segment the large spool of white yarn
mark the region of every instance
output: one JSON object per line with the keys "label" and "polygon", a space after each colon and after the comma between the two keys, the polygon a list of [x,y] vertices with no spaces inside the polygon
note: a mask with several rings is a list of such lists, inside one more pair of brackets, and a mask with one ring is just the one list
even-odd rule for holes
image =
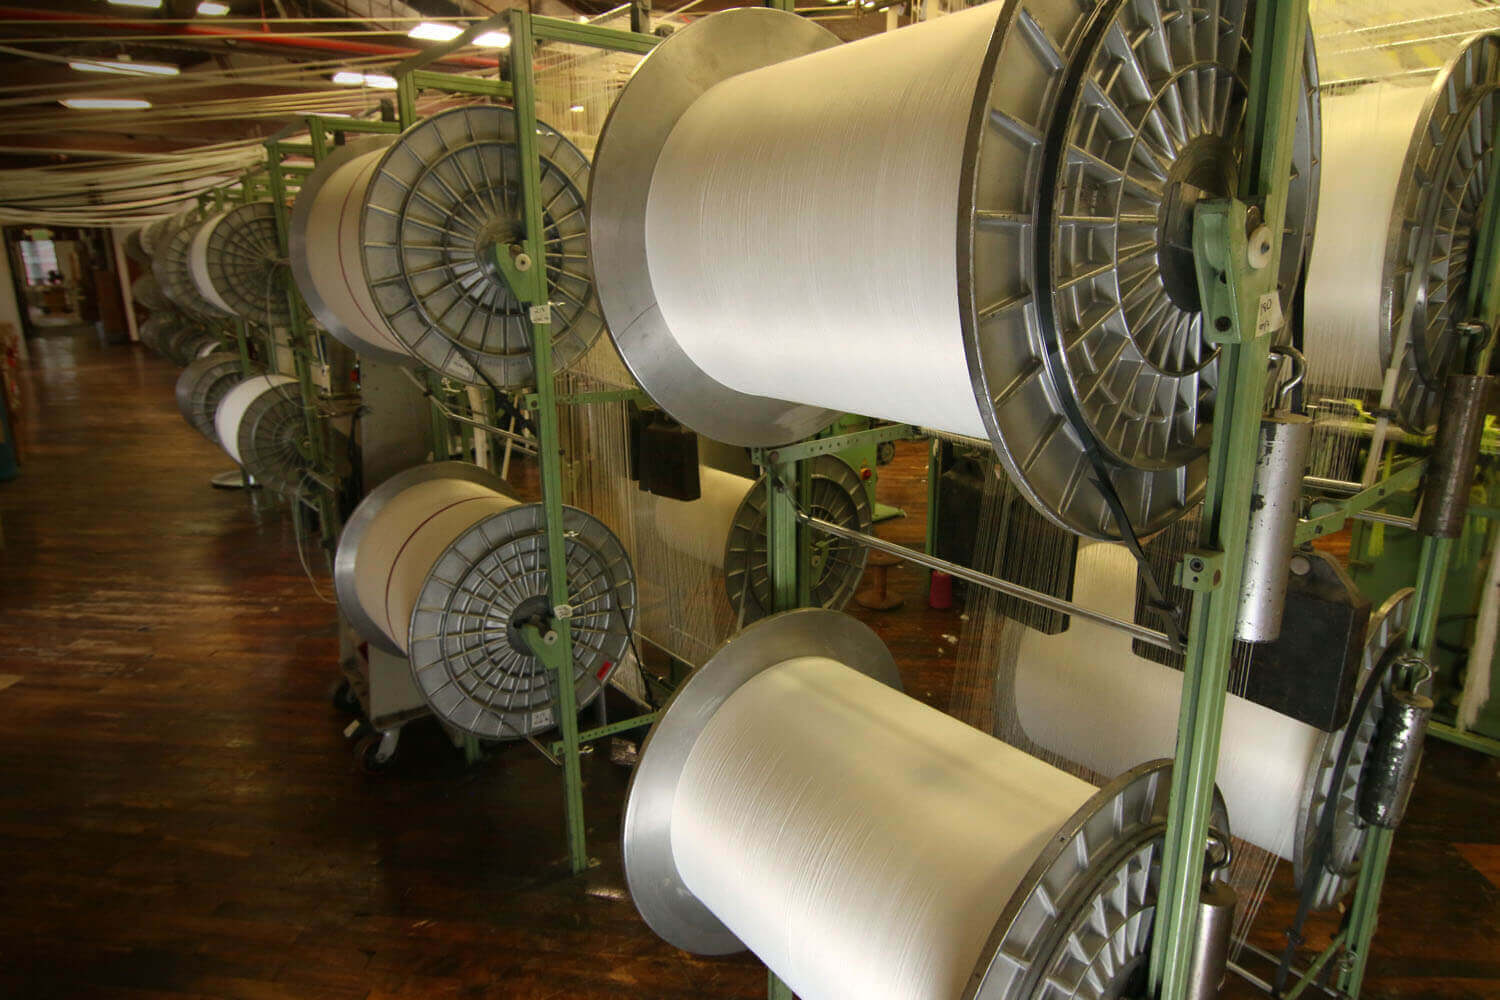
{"label": "large spool of white yarn", "polygon": [[[1500,35],[1479,35],[1469,40],[1433,79],[1405,77],[1367,83],[1323,94],[1323,165],[1320,204],[1321,221],[1309,263],[1303,314],[1310,383],[1330,389],[1384,390],[1397,419],[1410,430],[1427,430],[1435,419],[1437,394],[1455,352],[1455,324],[1467,318],[1470,255],[1488,184],[1500,81]],[[1393,382],[1386,388],[1387,372],[1394,364]]]}
{"label": "large spool of white yarn", "polygon": [[290,308],[284,283],[285,261],[281,259],[275,207],[269,200],[234,205],[207,218],[195,232],[188,249],[188,263],[193,282],[205,299],[229,314],[267,326],[285,326],[290,320]]}
{"label": "large spool of white yarn", "polygon": [[[517,388],[534,383],[529,307],[516,299],[495,257],[519,247],[525,234],[519,190],[520,165],[514,111],[503,106],[473,105],[447,110],[416,123],[392,141],[370,140],[331,154],[309,178],[294,207],[289,244],[294,272],[310,303],[336,335],[358,353],[394,363],[419,363],[460,381]],[[537,129],[545,243],[544,259],[527,266],[546,267],[551,293],[551,335],[555,366],[561,371],[584,354],[604,327],[594,293],[583,205],[590,171],[586,157],[561,134],[542,123]]]}
{"label": "large spool of white yarn", "polygon": [[[772,612],[775,603],[769,577],[766,544],[766,493],[764,480],[753,480],[707,466],[700,466],[701,497],[694,501],[659,500],[654,506],[657,533],[673,550],[722,569],[727,597],[740,623],[753,622]],[[807,461],[803,468],[809,482],[804,507],[810,514],[854,531],[869,532],[873,523],[872,508],[865,483],[847,462],[835,455],[818,455]],[[864,572],[868,550],[852,542],[816,534],[809,540],[809,606],[839,610],[853,597]]]}
{"label": "large spool of white yarn", "polygon": [[754,480],[707,466],[701,466],[699,472],[701,495],[697,500],[685,501],[664,498],[655,505],[655,518],[658,536],[674,551],[697,558],[721,569],[725,566],[725,545],[739,510],[755,484]]}
{"label": "large spool of white yarn", "polygon": [[[775,11],[736,9],[699,20],[658,46],[627,83],[597,148],[589,227],[601,300],[620,353],[644,389],[679,421],[719,441],[766,447],[809,436],[839,412],[861,413],[989,440],[1027,498],[1055,522],[1084,535],[1113,536],[1120,531],[1097,489],[1083,442],[1093,437],[1136,530],[1156,530],[1190,507],[1201,489],[1216,373],[1215,351],[1204,341],[1191,256],[1178,253],[1167,222],[1187,217],[1200,194],[1228,193],[1236,181],[1244,42],[1252,32],[1244,4],[1209,4],[1204,23],[1227,25],[1209,46],[1163,26],[1181,15],[1175,4],[1119,4],[1102,21],[1088,5],[1049,3],[985,5],[843,46],[823,30]],[[1283,277],[1291,289],[1311,223],[1316,104],[1310,95],[1299,134]],[[1121,47],[1133,52],[1135,74],[1120,72]]]}
{"label": "large spool of white yarn", "polygon": [[[545,633],[556,614],[549,593],[542,505],[521,503],[500,478],[467,463],[445,461],[400,472],[367,495],[347,521],[335,556],[334,579],[341,611],[359,633],[374,645],[410,660],[415,683],[434,713],[451,725],[487,739],[517,739],[555,725],[553,679],[524,639],[521,626],[530,621]],[[563,508],[575,689],[579,707],[589,704],[627,654],[636,611],[634,574],[628,556],[608,528],[585,512]]]}
{"label": "large spool of white yarn", "polygon": [[364,195],[382,152],[392,140],[382,137],[368,137],[336,149],[322,160],[301,186],[293,207],[290,230],[290,258],[294,276],[306,302],[327,331],[359,355],[388,363],[414,365],[418,363],[389,329],[370,295],[358,249]]}
{"label": "large spool of white yarn", "polygon": [[[865,625],[833,612],[805,610],[768,617],[733,638],[680,689],[650,734],[628,796],[623,855],[632,897],[651,927],[678,947],[705,954],[750,948],[802,999],[945,1000],[962,995],[1033,997],[1030,984],[1049,976],[1122,987],[1147,947],[1143,924],[1165,802],[1162,762],[1102,791],[903,695],[891,656]],[[1073,916],[1095,912],[1106,919],[1068,933]],[[1093,925],[1120,935],[1103,948]]]}
{"label": "large spool of white yarn", "polygon": [[420,588],[439,557],[457,537],[482,519],[520,505],[520,501],[479,483],[455,478],[442,478],[416,484],[392,498],[379,514],[379,519],[357,548],[354,578],[359,609],[401,653],[406,654],[411,613]]}
{"label": "large spool of white yarn", "polygon": [[[1106,776],[1113,776],[1141,762],[1174,753],[1183,673],[1134,654],[1130,635],[1076,617],[1067,631],[1051,636],[1027,629],[1016,654],[1014,709],[1026,736],[1039,746]],[[1296,865],[1299,881],[1304,874],[1318,817],[1332,781],[1331,766],[1345,732],[1329,734],[1231,693],[1226,700],[1217,779],[1237,836]],[[1080,549],[1074,579],[1074,601],[1130,621],[1135,602],[1137,563],[1121,545],[1095,544]],[[1379,713],[1377,702],[1365,716],[1352,722],[1362,733],[1340,796],[1336,861],[1346,866],[1356,858],[1362,838],[1354,812],[1353,788],[1357,786],[1364,749]],[[1405,601],[1373,616],[1360,682],[1376,665],[1405,621]],[[1346,885],[1336,879],[1320,894],[1323,905],[1331,904]]]}
{"label": "large spool of white yarn", "polygon": [[223,396],[218,405],[214,420],[215,431],[220,444],[234,461],[242,465],[246,465],[245,444],[255,432],[254,426],[246,427],[246,419],[259,400],[277,393],[280,387],[296,386],[296,380],[283,374],[256,375],[246,379]]}

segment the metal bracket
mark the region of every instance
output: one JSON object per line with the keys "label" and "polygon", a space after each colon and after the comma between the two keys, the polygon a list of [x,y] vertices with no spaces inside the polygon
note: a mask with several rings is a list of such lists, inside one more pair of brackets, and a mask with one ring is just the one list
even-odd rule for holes
{"label": "metal bracket", "polygon": [[1185,589],[1196,592],[1207,592],[1219,589],[1224,575],[1225,554],[1221,552],[1207,551],[1194,551],[1186,554],[1176,568],[1174,576],[1174,582]]}

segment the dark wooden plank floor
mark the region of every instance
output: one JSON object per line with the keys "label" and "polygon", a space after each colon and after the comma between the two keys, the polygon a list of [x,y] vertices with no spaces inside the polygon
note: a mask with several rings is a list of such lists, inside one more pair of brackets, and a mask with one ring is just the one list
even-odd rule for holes
{"label": "dark wooden plank floor", "polygon": [[[623,890],[615,838],[628,773],[599,758],[585,761],[591,845],[601,864],[583,878],[568,878],[562,856],[560,790],[555,772],[527,748],[509,748],[477,767],[465,767],[433,728],[412,727],[393,770],[377,777],[360,773],[339,734],[344,721],[327,702],[336,650],[329,609],[303,579],[286,517],[274,506],[205,485],[227,461],[180,420],[171,398],[176,369],[134,348],[99,349],[87,340],[57,336],[37,342],[27,385],[32,412],[23,477],[0,490],[0,997],[221,998],[748,998],[764,996],[764,973],[752,958],[694,959],[661,944],[640,922]],[[1386,920],[1367,995],[1500,999],[1500,803],[1495,762],[1435,745],[1393,863]],[[915,571],[896,569],[893,586],[909,595],[906,609],[874,620],[903,663],[912,694],[946,707],[951,683],[941,635],[957,631],[957,613],[926,610]],[[914,515],[881,531],[912,542],[921,535],[921,450],[912,448],[886,474],[882,489]],[[1265,920],[1262,940],[1275,944],[1275,919]]]}

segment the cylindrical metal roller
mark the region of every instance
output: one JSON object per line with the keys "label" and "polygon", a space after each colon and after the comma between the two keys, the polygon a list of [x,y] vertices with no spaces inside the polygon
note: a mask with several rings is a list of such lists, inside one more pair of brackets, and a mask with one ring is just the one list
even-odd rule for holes
{"label": "cylindrical metal roller", "polygon": [[277,374],[252,376],[233,388],[222,397],[215,414],[215,434],[227,454],[264,485],[272,489],[293,490],[299,487],[307,462],[302,445],[307,433],[300,393],[295,379]]}
{"label": "cylindrical metal roller", "polygon": [[1463,533],[1485,420],[1494,380],[1490,375],[1454,375],[1446,377],[1432,456],[1425,478],[1418,522],[1418,532],[1434,537],[1457,538]]}
{"label": "cylindrical metal roller", "polygon": [[632,781],[624,819],[623,857],[631,897],[649,926],[671,944],[702,955],[752,949],[799,997],[921,1000],[1057,996],[1121,996],[1148,952],[1150,934],[1139,932],[1154,904],[1170,780],[1170,760],[1146,764],[1100,790],[902,694],[894,661],[870,628],[840,613],[805,608],[764,619],[737,634],[679,688],[651,730]]}
{"label": "cylindrical metal roller", "polygon": [[284,326],[291,320],[284,281],[286,263],[280,255],[274,207],[270,201],[259,201],[228,208],[206,219],[193,235],[188,254],[188,263],[193,282],[205,299],[226,312],[265,326]]}
{"label": "cylindrical metal roller", "polygon": [[1237,639],[1247,642],[1272,642],[1280,635],[1289,570],[1313,424],[1311,418],[1294,414],[1282,414],[1262,420],[1256,463],[1247,546],[1236,633]]}
{"label": "cylindrical metal roller", "polygon": [[157,251],[152,260],[152,270],[166,297],[187,315],[200,320],[220,319],[231,314],[204,297],[194,280],[190,266],[190,249],[201,224],[198,211],[191,210],[177,215],[168,220],[157,242]]}
{"label": "cylindrical metal roller", "polygon": [[[1366,831],[1357,818],[1355,796],[1383,701],[1377,696],[1363,715],[1331,735],[1231,693],[1226,702],[1217,777],[1239,837],[1293,863],[1296,880],[1319,879],[1314,905],[1322,909],[1335,903],[1351,885],[1348,871],[1357,864]],[[1027,629],[1016,654],[1013,701],[1016,716],[1027,737],[1038,746],[1108,777],[1142,761],[1173,753],[1183,673],[1134,654],[1129,635],[1075,618],[1067,631],[1051,636]],[[1130,620],[1136,591],[1137,562],[1122,545],[1094,544],[1079,549],[1072,597],[1082,605]],[[1410,590],[1403,590],[1372,615],[1360,666],[1360,684],[1379,667],[1388,650],[1402,640],[1411,609]],[[1330,870],[1313,869],[1313,853],[1320,816],[1330,798],[1336,804]],[[1337,774],[1337,759],[1346,731],[1353,742],[1347,770]]]}
{"label": "cylindrical metal roller", "polygon": [[1324,138],[1320,228],[1308,267],[1304,320],[1310,382],[1337,386],[1348,384],[1385,391],[1396,420],[1410,431],[1430,431],[1445,378],[1455,354],[1458,324],[1468,319],[1473,242],[1488,192],[1495,125],[1500,116],[1500,34],[1480,34],[1468,40],[1431,81],[1407,76],[1339,90],[1323,95]]}
{"label": "cylindrical metal roller", "polygon": [[[495,257],[524,237],[514,112],[499,106],[470,106],[443,112],[421,121],[390,143],[374,142],[331,157],[312,175],[295,214],[291,246],[300,283],[337,321],[331,328],[355,351],[386,360],[412,358],[445,375],[470,383],[482,380],[475,367],[500,388],[520,387],[534,383],[528,308],[514,296]],[[551,331],[555,364],[560,370],[584,354],[604,327],[594,295],[584,211],[589,165],[583,154],[560,134],[541,124],[538,130],[546,251],[544,262],[552,290]]]}
{"label": "cylindrical metal roller", "polygon": [[[1137,532],[1157,531],[1201,496],[1217,375],[1217,350],[1204,339],[1192,253],[1182,234],[1198,200],[1234,191],[1255,5],[1228,0],[1195,7],[1198,30],[1178,30],[1179,5],[1162,1],[1093,7],[1064,0],[988,4],[846,45],[807,20],[767,9],[731,10],[700,19],[667,39],[641,63],[617,101],[597,149],[589,228],[600,296],[616,345],[642,387],[677,420],[719,441],[769,446],[810,436],[843,410],[990,440],[1010,476],[1039,510],[1070,531],[1107,538],[1120,534],[1083,446],[1092,440]],[[1310,54],[1294,152],[1281,285],[1288,300],[1312,225],[1317,159],[1315,74]]]}
{"label": "cylindrical metal roller", "polygon": [[1230,940],[1239,896],[1232,887],[1223,882],[1210,882],[1201,892],[1192,961],[1187,974],[1186,1000],[1217,1000],[1221,992],[1230,954]]}
{"label": "cylindrical metal roller", "polygon": [[212,442],[219,443],[214,420],[222,398],[243,378],[239,357],[228,353],[214,353],[194,361],[185,368],[178,378],[175,389],[177,403],[185,420]]}
{"label": "cylindrical metal roller", "polygon": [[[660,500],[657,509],[659,535],[668,545],[685,554],[705,558],[723,569],[728,600],[742,624],[758,620],[774,611],[766,548],[766,495],[764,478],[753,480],[706,466],[700,468],[701,497],[695,501]],[[838,456],[824,455],[808,460],[809,494],[805,508],[815,516],[863,533],[869,532],[873,521],[868,492],[856,472]],[[864,573],[867,549],[852,542],[819,535],[812,540],[810,606],[840,611],[852,597]]]}
{"label": "cylindrical metal roller", "polygon": [[[364,499],[346,524],[335,558],[335,585],[343,614],[368,641],[411,662],[415,682],[434,713],[452,726],[487,739],[517,739],[555,726],[555,685],[520,629],[526,621],[552,621],[557,612],[549,599],[542,505],[520,503],[503,480],[467,463],[445,462],[412,468],[386,481]],[[579,707],[589,704],[627,654],[636,612],[635,580],[629,557],[611,531],[595,518],[570,506],[563,508],[575,685]]]}

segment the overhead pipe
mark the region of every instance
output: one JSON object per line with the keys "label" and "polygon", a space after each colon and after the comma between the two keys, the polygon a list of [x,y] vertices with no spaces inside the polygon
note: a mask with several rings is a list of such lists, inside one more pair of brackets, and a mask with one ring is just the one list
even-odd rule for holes
{"label": "overhead pipe", "polygon": [[[194,24],[166,24],[146,19],[110,18],[107,26],[125,31],[149,31],[155,34],[168,34],[191,38],[234,40],[256,45],[268,45],[362,56],[385,56],[395,59],[404,59],[420,53],[419,49],[325,38],[294,36],[271,31],[252,32]],[[31,20],[64,23],[86,22],[97,25],[102,21],[97,15],[69,12],[0,6],[0,21]],[[448,55],[437,62],[477,69],[494,69],[500,65],[497,60],[474,56]]]}

